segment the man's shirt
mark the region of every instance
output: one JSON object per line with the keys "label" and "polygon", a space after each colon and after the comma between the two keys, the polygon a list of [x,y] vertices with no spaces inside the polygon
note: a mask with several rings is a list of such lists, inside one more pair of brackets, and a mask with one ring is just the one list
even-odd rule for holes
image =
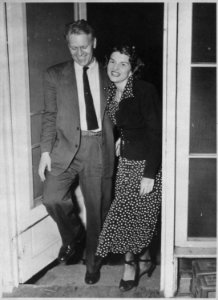
{"label": "man's shirt", "polygon": [[[88,67],[90,68],[87,70],[87,74],[89,81],[90,89],[92,94],[94,105],[98,123],[99,128],[93,131],[97,132],[102,130],[101,125],[101,115],[100,94],[100,86],[99,71],[99,67],[98,63],[94,58],[94,60]],[[81,66],[75,62],[74,63],[75,71],[76,75],[76,79],[78,92],[79,105],[80,117],[80,122],[81,130],[87,130],[86,112],[86,108],[84,96],[83,79],[83,66]]]}

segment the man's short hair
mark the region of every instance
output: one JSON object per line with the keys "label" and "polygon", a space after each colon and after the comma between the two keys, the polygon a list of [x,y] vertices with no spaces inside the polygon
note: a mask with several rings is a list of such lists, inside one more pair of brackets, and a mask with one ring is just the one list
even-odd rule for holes
{"label": "man's short hair", "polygon": [[64,35],[66,40],[67,40],[69,35],[74,34],[80,34],[84,33],[87,34],[91,34],[93,39],[95,37],[95,33],[94,29],[86,20],[82,19],[80,20],[66,24],[65,27],[65,31]]}

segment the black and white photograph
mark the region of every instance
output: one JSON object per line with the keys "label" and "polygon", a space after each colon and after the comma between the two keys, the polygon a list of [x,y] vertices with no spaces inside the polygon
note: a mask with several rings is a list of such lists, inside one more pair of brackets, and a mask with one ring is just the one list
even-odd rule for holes
{"label": "black and white photograph", "polygon": [[0,247],[0,298],[7,298],[162,298],[211,298],[216,299],[217,279],[217,144],[218,131],[217,70],[218,4],[216,0],[206,1],[171,0],[165,1],[83,1],[1,0],[0,5]]}

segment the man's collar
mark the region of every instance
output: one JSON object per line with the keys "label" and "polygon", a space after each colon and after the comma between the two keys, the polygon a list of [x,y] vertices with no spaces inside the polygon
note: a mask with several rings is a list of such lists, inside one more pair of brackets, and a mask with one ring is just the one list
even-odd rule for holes
{"label": "man's collar", "polygon": [[94,57],[92,61],[88,66],[90,69],[94,68],[96,64],[96,58]]}
{"label": "man's collar", "polygon": [[[97,63],[96,58],[93,58],[92,62],[87,66],[91,69],[95,67]],[[78,69],[82,70],[84,66],[79,65],[79,64],[74,61],[74,65],[76,69]]]}

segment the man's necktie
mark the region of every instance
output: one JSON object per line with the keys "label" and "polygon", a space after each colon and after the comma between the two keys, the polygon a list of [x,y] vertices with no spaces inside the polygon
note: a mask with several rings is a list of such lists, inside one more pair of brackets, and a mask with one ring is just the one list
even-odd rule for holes
{"label": "man's necktie", "polygon": [[88,130],[94,130],[98,128],[98,124],[94,106],[93,100],[89,84],[89,82],[87,74],[88,67],[84,66],[86,67],[83,67],[83,79],[84,91],[84,95],[86,107],[86,112],[87,126]]}

